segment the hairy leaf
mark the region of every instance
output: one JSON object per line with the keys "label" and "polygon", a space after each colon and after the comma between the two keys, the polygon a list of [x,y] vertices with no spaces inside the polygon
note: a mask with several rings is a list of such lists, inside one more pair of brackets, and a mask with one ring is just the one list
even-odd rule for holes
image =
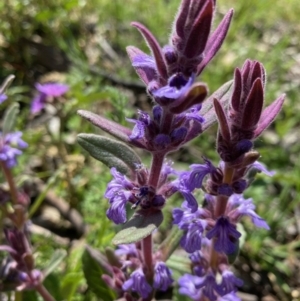
{"label": "hairy leaf", "polygon": [[5,134],[9,133],[14,130],[13,129],[16,121],[16,118],[19,112],[19,104],[17,103],[15,103],[12,105],[6,110],[3,122],[3,133]]}
{"label": "hairy leaf", "polygon": [[103,136],[92,134],[78,134],[77,139],[78,143],[93,157],[98,160],[102,162],[109,167],[116,167],[118,171],[125,174],[135,170],[137,164],[141,164],[141,161],[137,154],[128,146],[118,141]]}
{"label": "hairy leaf", "polygon": [[155,230],[159,227],[163,220],[163,215],[161,211],[139,211],[134,214],[130,220],[126,223],[121,231],[117,233],[117,235],[112,239],[113,244],[117,245],[122,244],[127,244],[137,242],[141,240],[151,234]]}

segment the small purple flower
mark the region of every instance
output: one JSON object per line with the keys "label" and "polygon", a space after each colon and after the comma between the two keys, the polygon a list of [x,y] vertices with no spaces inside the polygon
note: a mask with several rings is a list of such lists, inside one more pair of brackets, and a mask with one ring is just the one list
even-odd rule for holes
{"label": "small purple flower", "polygon": [[182,205],[183,210],[176,207],[173,211],[173,216],[174,220],[173,223],[178,225],[179,229],[183,230],[184,234],[181,239],[180,244],[188,253],[192,253],[201,249],[201,245],[202,237],[204,231],[208,223],[202,218],[205,214],[205,210],[200,208],[194,212],[190,209],[188,203],[185,201]]}
{"label": "small purple flower", "polygon": [[173,106],[175,105],[175,101],[183,96],[187,93],[189,89],[192,85],[195,79],[195,75],[193,75],[188,79],[186,79],[181,73],[177,73],[173,75],[173,76],[169,78],[168,85],[165,86],[161,88],[156,91],[153,91],[152,94],[153,95],[155,100],[159,105],[164,106],[172,105]]}
{"label": "small purple flower", "polygon": [[127,199],[124,197],[123,197],[117,196],[119,197],[115,197],[113,202],[112,202],[110,207],[107,211],[106,213],[107,217],[111,220],[116,224],[120,224],[125,223],[127,219],[126,216],[126,207]]}
{"label": "small purple flower", "polygon": [[206,227],[203,226],[207,224],[203,221],[199,220],[196,220],[192,222],[193,223],[183,225],[179,228],[186,231],[185,232],[185,233],[181,239],[180,244],[185,250],[186,252],[191,253],[192,253],[201,249],[201,243],[203,232],[205,228]]}
{"label": "small purple flower", "polygon": [[222,216],[222,217],[218,218],[218,219],[214,228],[209,231],[205,236],[209,239],[216,238],[215,242],[214,247],[217,252],[223,252],[227,254],[231,254],[235,252],[236,248],[236,243],[235,243],[241,235],[236,229],[236,228],[233,224],[232,225],[228,219],[228,218]]}
{"label": "small purple flower", "polygon": [[188,180],[190,190],[194,190],[196,188],[201,188],[204,178],[209,174],[213,173],[216,169],[212,163],[207,159],[205,159],[205,164],[194,164],[190,166],[191,170],[192,170],[190,175],[189,182]]}
{"label": "small purple flower", "polygon": [[219,295],[224,296],[230,293],[236,292],[237,291],[237,287],[241,287],[243,285],[243,281],[235,276],[231,271],[227,270],[225,270],[222,274],[222,281],[217,287],[217,291]]}
{"label": "small purple flower", "polygon": [[171,285],[174,280],[172,278],[172,273],[170,269],[168,268],[164,262],[158,262],[155,264],[154,271],[154,281],[153,286],[154,288],[162,291],[166,291]]}
{"label": "small purple flower", "polygon": [[268,230],[270,229],[265,220],[260,217],[254,210],[255,210],[255,206],[252,199],[248,199],[246,200],[241,196],[237,195],[233,195],[229,200],[228,205],[232,207],[237,207],[228,213],[229,216],[232,221],[237,222],[244,216],[248,216],[250,217],[252,222],[255,226],[260,228],[264,228]]}
{"label": "small purple flower", "polygon": [[201,290],[196,287],[200,282],[201,284],[201,278],[197,276],[195,276],[188,274],[184,274],[183,276],[179,278],[178,282],[179,286],[179,293],[185,295],[186,295],[192,299],[193,300],[200,300],[203,295],[202,294]]}
{"label": "small purple flower", "polygon": [[69,86],[65,85],[66,84],[54,83],[47,83],[42,85],[42,84],[37,83],[35,86],[37,90],[39,93],[38,94],[33,100],[31,104],[31,113],[35,114],[36,113],[40,112],[44,107],[46,103],[47,99],[47,97],[59,97],[63,95],[69,90]]}
{"label": "small purple flower", "polygon": [[193,195],[192,193],[193,189],[193,188],[190,184],[190,172],[180,172],[179,175],[178,179],[172,182],[173,186],[181,193],[187,203],[188,207],[190,208],[192,212],[194,212],[198,209],[198,205],[197,201]]}
{"label": "small purple flower", "polygon": [[107,217],[113,221],[117,224],[124,223],[126,222],[126,203],[133,198],[131,190],[135,187],[125,176],[120,173],[114,167],[110,170],[114,178],[108,185],[104,196],[109,200],[110,207],[107,211]]}
{"label": "small purple flower", "polygon": [[7,98],[8,97],[4,94],[0,94],[0,104],[4,102]]}
{"label": "small purple flower", "polygon": [[138,269],[131,274],[129,279],[126,281],[124,283],[122,287],[124,291],[133,290],[131,291],[139,293],[142,297],[143,298],[147,298],[149,294],[150,294],[152,290],[151,286],[147,283],[145,276],[142,270],[143,269]]}
{"label": "small purple flower", "polygon": [[205,296],[211,301],[216,301],[218,297],[217,293],[216,293],[218,286],[216,282],[215,276],[210,272],[206,276],[201,278],[201,280],[197,285],[196,283],[196,288],[198,289],[202,288],[202,292],[204,296]]}
{"label": "small purple flower", "polygon": [[5,135],[4,135],[0,131],[0,161],[4,161],[8,168],[10,168],[14,167],[17,163],[16,157],[22,154],[22,151],[17,148],[25,148],[29,145],[21,139],[22,133],[23,132],[19,132],[9,133]]}
{"label": "small purple flower", "polygon": [[151,118],[149,114],[140,110],[138,112],[139,115],[138,120],[126,118],[128,119],[126,120],[132,123],[135,123],[135,125],[130,136],[130,140],[131,138],[132,140],[145,138],[145,134],[147,130],[151,123]]}

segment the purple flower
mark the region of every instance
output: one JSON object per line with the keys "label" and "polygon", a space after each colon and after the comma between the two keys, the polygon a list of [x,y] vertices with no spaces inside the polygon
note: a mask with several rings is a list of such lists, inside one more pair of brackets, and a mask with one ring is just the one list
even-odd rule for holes
{"label": "purple flower", "polygon": [[37,90],[39,93],[33,100],[31,104],[31,113],[35,114],[36,113],[40,112],[44,107],[47,100],[47,97],[59,97],[66,93],[69,89],[69,86],[65,85],[66,84],[54,83],[47,83],[42,85],[42,84],[37,83],[35,86]]}
{"label": "purple flower", "polygon": [[162,291],[166,291],[171,285],[174,280],[172,278],[172,273],[170,269],[168,268],[164,262],[158,262],[155,264],[154,271],[154,281],[153,286],[154,288]]}
{"label": "purple flower", "polygon": [[245,200],[242,196],[238,195],[234,195],[229,199],[228,203],[228,207],[229,206],[232,208],[228,215],[233,222],[237,223],[244,216],[248,216],[250,217],[253,224],[258,227],[267,229],[268,230],[270,229],[265,220],[261,218],[258,214],[255,213],[255,206],[252,199],[249,199]]}
{"label": "purple flower", "polygon": [[4,94],[0,94],[0,104],[4,102],[7,98],[8,97]]}
{"label": "purple flower", "polygon": [[197,201],[193,195],[192,193],[193,189],[193,188],[190,184],[190,172],[180,172],[179,175],[178,179],[172,182],[173,186],[181,193],[187,203],[187,206],[192,210],[190,211],[194,212],[198,209],[198,205]]}
{"label": "purple flower", "polygon": [[114,178],[108,185],[104,196],[109,200],[110,207],[107,211],[107,217],[113,221],[117,224],[124,223],[126,222],[126,203],[133,198],[131,190],[135,187],[125,176],[120,173],[114,167],[110,170]]}
{"label": "purple flower", "polygon": [[22,133],[23,132],[19,132],[9,133],[5,135],[4,135],[0,131],[0,161],[4,161],[8,168],[11,168],[17,164],[17,162],[16,157],[22,154],[22,151],[17,148],[25,148],[29,145],[21,139]]}
{"label": "purple flower", "polygon": [[159,105],[164,106],[176,106],[175,101],[185,95],[188,91],[192,85],[195,79],[195,76],[193,75],[187,80],[181,73],[177,73],[170,77],[168,81],[168,85],[165,86],[157,90],[152,92],[152,96],[153,95],[155,100]]}
{"label": "purple flower", "polygon": [[145,136],[147,129],[151,124],[152,123],[151,118],[149,114],[140,110],[138,110],[138,114],[139,114],[138,120],[126,118],[128,119],[126,120],[132,123],[135,123],[135,125],[130,136],[130,139],[134,140],[137,139],[141,139],[145,138]]}
{"label": "purple flower", "polygon": [[238,231],[237,231],[235,226],[231,224],[228,218],[221,216],[223,217],[218,218],[216,225],[205,235],[209,239],[216,238],[215,242],[214,247],[217,252],[223,252],[227,254],[231,254],[235,252],[236,248],[236,242],[241,235]]}
{"label": "purple flower", "polygon": [[192,222],[193,223],[182,225],[179,229],[185,230],[185,234],[183,236],[180,241],[180,245],[184,248],[186,252],[191,253],[192,253],[201,249],[201,243],[203,232],[205,228],[203,225],[207,225],[204,221],[196,220]]}
{"label": "purple flower", "polygon": [[208,273],[206,276],[201,278],[201,282],[200,280],[196,285],[197,290],[198,289],[202,288],[202,293],[211,301],[216,301],[218,296],[216,292],[218,287],[215,277],[212,273]]}
{"label": "purple flower", "polygon": [[191,170],[192,170],[190,176],[188,183],[189,183],[189,188],[190,190],[194,190],[196,188],[201,188],[202,186],[203,181],[206,175],[211,174],[216,170],[216,167],[207,159],[205,159],[205,164],[194,164],[190,166]]}
{"label": "purple flower", "polygon": [[203,295],[202,294],[201,290],[196,287],[200,282],[201,284],[201,278],[197,276],[195,276],[188,274],[184,274],[183,276],[179,278],[178,282],[179,286],[179,293],[185,295],[186,295],[192,299],[193,300],[200,300]]}
{"label": "purple flower", "polygon": [[131,274],[129,279],[126,281],[124,283],[122,287],[123,290],[126,291],[131,290],[131,291],[139,293],[142,297],[143,298],[147,298],[149,294],[150,294],[152,290],[151,286],[147,283],[145,276],[142,270],[143,269],[138,269]]}
{"label": "purple flower", "polygon": [[243,285],[243,281],[235,276],[231,271],[227,270],[225,270],[222,274],[222,279],[221,283],[217,286],[217,291],[219,295],[224,296],[230,293],[236,292],[237,291],[237,287],[241,287]]}

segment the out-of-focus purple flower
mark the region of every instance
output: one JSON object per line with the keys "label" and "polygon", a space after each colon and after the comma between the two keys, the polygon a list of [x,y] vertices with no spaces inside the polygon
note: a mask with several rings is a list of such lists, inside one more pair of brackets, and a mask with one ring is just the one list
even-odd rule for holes
{"label": "out-of-focus purple flower", "polygon": [[8,97],[4,94],[0,94],[0,104],[4,102],[7,98]]}
{"label": "out-of-focus purple flower", "polygon": [[154,280],[153,287],[156,289],[163,291],[165,291],[170,287],[173,282],[172,273],[170,269],[168,268],[164,262],[158,262],[155,264],[154,271]]}
{"label": "out-of-focus purple flower", "polygon": [[236,292],[237,291],[237,287],[241,287],[243,285],[243,281],[235,276],[231,271],[227,270],[226,270],[222,272],[222,280],[220,284],[218,284],[217,289],[217,291],[220,296],[224,296],[230,293]]}
{"label": "out-of-focus purple flower", "polygon": [[126,281],[124,283],[122,287],[124,291],[126,291],[131,290],[131,291],[139,293],[142,297],[143,298],[147,298],[150,293],[151,293],[152,289],[151,287],[146,280],[145,276],[142,270],[143,269],[138,269],[131,274],[129,279]]}
{"label": "out-of-focus purple flower", "polygon": [[0,161],[6,162],[5,163],[8,168],[11,168],[17,164],[17,159],[16,161],[17,156],[21,155],[22,151],[17,148],[21,148],[22,149],[27,147],[29,145],[21,139],[22,133],[23,132],[19,132],[9,133],[4,135],[0,131]]}
{"label": "out-of-focus purple flower", "polygon": [[183,276],[179,278],[178,282],[179,286],[179,293],[185,295],[186,295],[192,299],[193,300],[200,300],[203,295],[202,294],[201,290],[197,288],[197,286],[200,282],[201,284],[201,278],[197,276],[195,276],[188,274],[184,274]]}
{"label": "out-of-focus purple flower", "polygon": [[236,248],[236,244],[235,243],[239,238],[241,235],[236,229],[236,227],[232,224],[230,222],[228,218],[222,216],[222,217],[218,218],[218,219],[215,226],[205,235],[209,239],[216,238],[215,242],[214,247],[217,252],[223,252],[227,254],[231,254],[235,252]]}
{"label": "out-of-focus purple flower", "polygon": [[35,114],[36,113],[40,112],[44,107],[46,103],[48,97],[59,97],[63,95],[69,90],[69,86],[64,84],[58,83],[51,83],[41,84],[37,83],[35,86],[37,90],[39,93],[38,94],[33,100],[31,104],[31,113]]}

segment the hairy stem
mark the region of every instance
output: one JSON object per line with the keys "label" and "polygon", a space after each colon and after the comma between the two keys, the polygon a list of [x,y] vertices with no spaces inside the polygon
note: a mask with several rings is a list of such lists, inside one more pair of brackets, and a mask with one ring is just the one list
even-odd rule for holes
{"label": "hairy stem", "polygon": [[150,235],[143,239],[142,242],[142,248],[143,260],[145,265],[147,269],[147,278],[152,281],[153,273],[153,267],[152,248],[152,234],[150,234]]}
{"label": "hairy stem", "polygon": [[153,156],[151,166],[150,173],[148,181],[148,185],[156,189],[158,184],[162,167],[165,155],[162,153],[154,153]]}

